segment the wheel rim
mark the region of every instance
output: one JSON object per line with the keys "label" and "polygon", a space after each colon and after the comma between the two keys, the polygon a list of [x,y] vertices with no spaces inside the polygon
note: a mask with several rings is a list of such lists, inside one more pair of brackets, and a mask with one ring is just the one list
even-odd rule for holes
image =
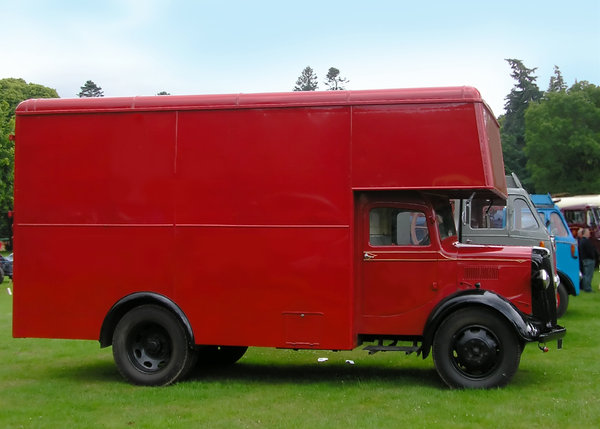
{"label": "wheel rim", "polygon": [[127,348],[129,359],[135,367],[144,372],[153,373],[158,371],[167,366],[170,360],[172,351],[172,343],[169,335],[165,329],[159,325],[155,324],[144,324],[136,327],[131,333],[128,338]]}
{"label": "wheel rim", "polygon": [[490,331],[484,327],[480,326],[468,326],[457,333],[453,338],[450,354],[451,361],[457,370],[467,377],[474,379],[485,378],[495,370],[501,360],[501,352],[500,343],[496,336]]}

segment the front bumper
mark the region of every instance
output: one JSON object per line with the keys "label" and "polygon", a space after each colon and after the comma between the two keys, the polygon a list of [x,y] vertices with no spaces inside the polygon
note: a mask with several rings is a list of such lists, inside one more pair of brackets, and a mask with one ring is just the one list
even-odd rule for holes
{"label": "front bumper", "polygon": [[526,324],[526,329],[520,331],[521,338],[526,342],[534,342],[545,343],[557,340],[559,345],[558,349],[561,348],[562,342],[562,338],[564,338],[566,334],[566,328],[557,324],[550,326],[549,324],[545,324],[540,320],[533,317],[522,314],[523,320]]}
{"label": "front bumper", "polygon": [[[559,325],[557,325],[549,331],[540,334],[537,339],[538,342],[544,343],[556,340],[561,340],[566,334],[566,328]],[[560,346],[562,342],[559,342]]]}

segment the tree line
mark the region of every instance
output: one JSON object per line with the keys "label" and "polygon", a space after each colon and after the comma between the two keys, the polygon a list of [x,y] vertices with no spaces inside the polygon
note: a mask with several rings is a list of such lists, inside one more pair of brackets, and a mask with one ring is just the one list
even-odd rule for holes
{"label": "tree line", "polygon": [[[505,112],[497,118],[500,125],[505,167],[507,173],[515,172],[530,192],[558,195],[600,193],[600,95],[600,87],[585,81],[575,82],[568,87],[557,65],[545,91],[540,90],[537,84],[536,68],[527,68],[519,59],[507,59],[515,84],[505,99]],[[31,98],[59,98],[56,90],[20,79],[0,79],[0,238],[9,236],[9,213],[13,207],[14,143],[9,137],[14,131],[15,109],[21,101]],[[318,76],[310,66],[306,66],[296,81],[293,91],[316,91],[319,86]],[[339,69],[330,66],[323,82],[327,90],[344,90],[349,80],[341,76]],[[88,79],[80,89],[78,97],[104,97],[103,89]],[[165,90],[156,95],[169,95]]]}
{"label": "tree line", "polygon": [[600,193],[600,122],[600,87],[585,81],[575,82],[569,87],[565,81],[557,65],[545,91],[541,91],[536,83],[535,68],[529,69],[519,59],[507,59],[512,71],[511,75],[515,81],[514,87],[506,98],[505,113],[498,118],[501,128],[501,135],[506,172],[515,172],[529,191],[555,195],[596,194]]}

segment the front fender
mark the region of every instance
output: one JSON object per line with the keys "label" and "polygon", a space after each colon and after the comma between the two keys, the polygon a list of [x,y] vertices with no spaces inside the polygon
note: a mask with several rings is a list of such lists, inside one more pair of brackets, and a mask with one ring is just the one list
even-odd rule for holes
{"label": "front fender", "polygon": [[435,333],[442,322],[448,315],[462,308],[473,306],[487,307],[503,316],[513,327],[516,333],[523,341],[528,342],[539,340],[539,329],[535,327],[530,318],[518,310],[510,301],[495,293],[487,290],[475,289],[461,291],[446,298],[437,305],[430,315],[426,323],[423,338],[422,350],[423,358],[425,358],[429,355]]}

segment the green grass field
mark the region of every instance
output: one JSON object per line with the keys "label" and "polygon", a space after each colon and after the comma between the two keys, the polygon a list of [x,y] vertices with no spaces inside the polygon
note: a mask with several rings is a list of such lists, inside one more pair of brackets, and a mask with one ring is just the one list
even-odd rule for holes
{"label": "green grass field", "polygon": [[[569,310],[560,322],[569,329],[562,350],[556,350],[556,343],[550,344],[550,353],[541,353],[535,344],[528,345],[523,354],[519,371],[509,385],[502,389],[483,391],[448,390],[438,377],[431,360],[397,353],[337,352],[251,349],[234,367],[194,373],[190,380],[165,388],[148,388],[132,386],[122,381],[113,362],[111,349],[100,349],[97,342],[35,339],[12,339],[11,334],[12,298],[6,290],[14,285],[6,279],[0,293],[0,428],[62,428],[115,427],[159,428],[180,427],[224,428],[396,428],[400,427],[507,428],[600,428],[600,293],[597,288],[600,276],[595,275],[595,293],[572,297]],[[318,363],[319,357],[328,357],[328,362]]]}

